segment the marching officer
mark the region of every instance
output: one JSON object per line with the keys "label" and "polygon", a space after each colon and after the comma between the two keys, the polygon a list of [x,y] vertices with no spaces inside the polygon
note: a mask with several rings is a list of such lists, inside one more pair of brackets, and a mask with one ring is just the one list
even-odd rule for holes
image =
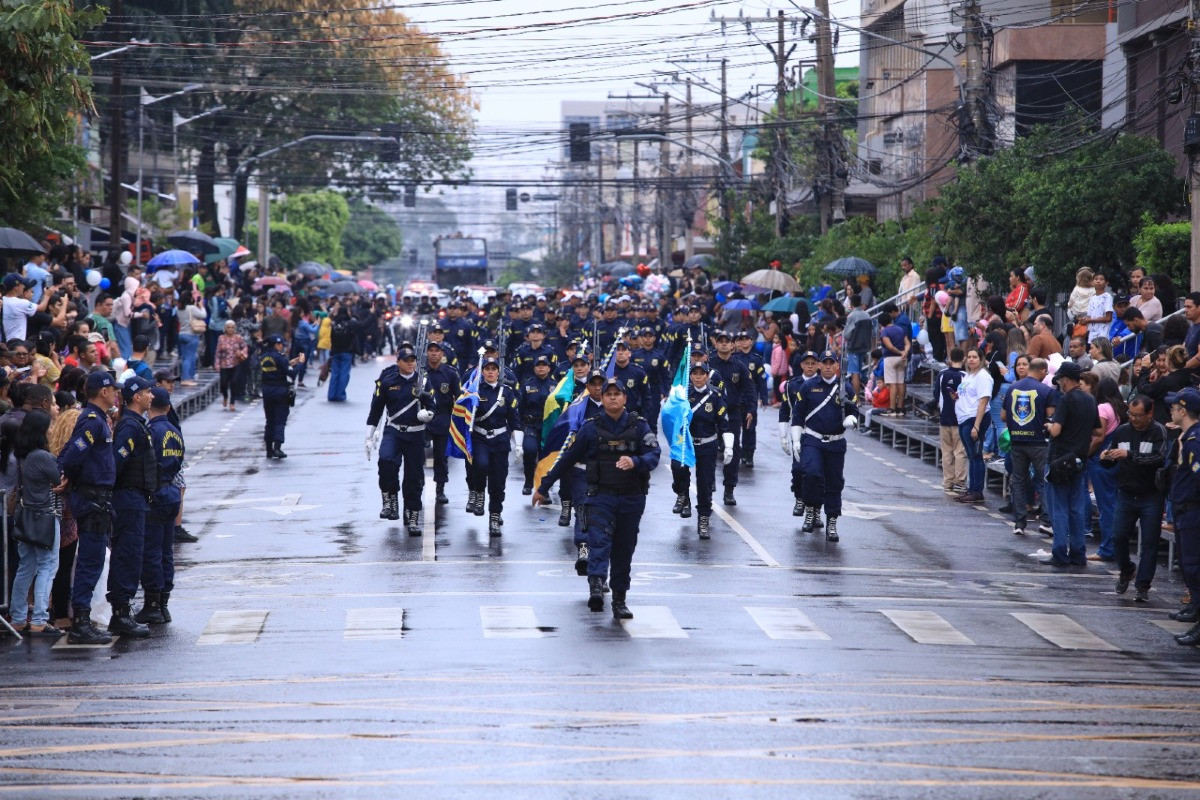
{"label": "marching officer", "polygon": [[501,537],[503,503],[505,498],[505,485],[508,474],[508,457],[512,450],[523,452],[523,434],[516,391],[500,381],[501,372],[498,360],[492,357],[485,357],[481,364],[482,381],[479,385],[479,398],[471,433],[472,459],[467,465],[468,488],[469,492],[468,511],[482,517],[485,495],[488,503],[489,536]]}
{"label": "marching officer", "polygon": [[435,323],[429,328],[428,335],[428,343],[433,344],[437,344],[442,354],[441,363],[448,367],[454,369],[457,374],[459,363],[454,348],[449,345],[446,341],[446,330],[441,323]]}
{"label": "marching officer", "polygon": [[179,478],[185,454],[184,440],[178,427],[170,419],[171,406],[170,395],[165,389],[156,387],[150,390],[151,399],[148,425],[158,465],[158,487],[150,499],[150,508],[145,521],[145,543],[141,575],[144,598],[143,607],[135,617],[136,622],[152,625],[172,622],[168,604],[173,587],[174,569],[173,555],[174,525],[182,499],[182,487]]}
{"label": "marching officer", "polygon": [[659,416],[662,400],[669,391],[673,377],[668,367],[665,356],[656,346],[654,329],[650,327],[643,327],[636,338],[638,345],[633,351],[632,361],[646,373],[648,382],[646,405],[644,409],[644,415],[652,430],[657,433]]}
{"label": "marching officer", "polygon": [[496,339],[484,339],[481,346],[484,350],[483,358],[480,363],[489,359],[495,360],[503,383],[512,390],[515,390],[518,383],[518,378],[514,371],[501,363],[499,356],[499,350]]}
{"label": "marching officer", "polygon": [[[587,493],[586,464],[577,463],[560,481],[560,496],[564,509],[560,514],[559,525],[564,526],[570,524],[570,505],[573,500],[580,509],[586,500]],[[600,370],[592,370],[588,376],[585,389],[587,399],[580,400],[584,405],[580,423],[603,413],[602,390],[607,379],[605,373]],[[587,576],[588,546],[588,537],[584,517],[577,508],[573,531],[573,542],[577,550],[577,558],[575,564],[577,575]]]}
{"label": "marching officer", "polygon": [[622,326],[622,322],[618,318],[618,304],[615,298],[609,298],[603,308],[603,315],[601,319],[594,321],[589,329],[589,333],[597,343],[597,353],[607,353],[618,338],[618,334]]}
{"label": "marching officer", "polygon": [[800,448],[803,477],[803,491],[805,511],[804,533],[812,533],[817,516],[824,506],[826,518],[826,540],[838,542],[837,519],[841,513],[841,496],[844,485],[844,466],[846,450],[845,431],[856,426],[858,409],[848,400],[838,401],[839,361],[832,349],[821,353],[820,374],[804,382],[797,393],[792,406],[790,431],[793,451]]}
{"label": "marching officer", "polygon": [[[818,355],[810,350],[802,354],[799,365],[802,372],[789,380],[781,393],[782,401],[780,405],[778,425],[781,444],[784,452],[792,456],[791,465],[791,489],[794,499],[792,515],[796,517],[805,517],[805,510],[803,490],[803,475],[800,449],[793,448],[790,432],[792,407],[797,402],[800,388],[806,381],[817,375],[819,367]],[[823,527],[823,522],[817,517],[814,522],[817,527]]]}
{"label": "marching officer", "polygon": [[68,638],[68,643],[91,645],[111,643],[111,636],[95,626],[90,617],[93,594],[104,567],[107,547],[113,523],[111,502],[115,473],[113,438],[107,415],[116,403],[116,384],[107,372],[97,371],[88,374],[85,383],[87,402],[76,423],[70,440],[58,456],[59,465],[69,482],[68,502],[78,527],[78,546],[71,600],[73,619]]}
{"label": "marching officer", "polygon": [[650,404],[650,390],[648,377],[645,371],[631,361],[632,353],[630,346],[626,341],[622,340],[616,343],[614,358],[613,376],[622,382],[626,388],[626,410],[646,418],[645,410]]}
{"label": "marching officer", "polygon": [[740,331],[734,338],[734,357],[741,359],[747,367],[757,394],[758,403],[753,403],[748,407],[752,418],[743,433],[741,466],[752,469],[754,465],[753,458],[756,448],[757,438],[758,408],[767,406],[769,399],[764,362],[760,354],[753,349],[754,339],[753,335],[746,331]]}
{"label": "marching officer", "polygon": [[109,563],[108,598],[112,606],[112,615],[108,628],[109,632],[141,638],[149,637],[149,627],[134,620],[129,606],[136,595],[144,561],[146,515],[150,508],[149,498],[159,489],[158,459],[152,438],[143,415],[150,409],[152,381],[131,375],[121,389],[124,407],[113,431],[114,479],[112,498],[113,518],[111,554]]}
{"label": "marching officer", "polygon": [[626,604],[632,560],[649,487],[650,474],[659,464],[660,450],[657,438],[644,419],[625,410],[625,387],[617,379],[608,379],[603,383],[602,398],[604,413],[584,422],[573,442],[553,469],[544,477],[532,499],[535,506],[544,503],[550,486],[577,463],[586,464],[587,495],[585,512],[588,550],[589,609],[596,613],[603,610],[604,579],[609,576],[611,563],[612,615],[619,620],[634,617]]}
{"label": "marching officer", "polygon": [[[398,493],[403,494],[404,524],[410,536],[421,536],[419,518],[422,507],[421,495],[424,484],[424,449],[427,425],[434,417],[435,400],[424,385],[418,385],[416,353],[411,343],[403,342],[398,349],[396,364],[385,368],[376,381],[368,418],[367,448],[369,453],[373,442],[373,431],[387,414],[378,456],[378,482],[382,497],[381,519],[399,520]],[[403,483],[399,477],[403,465]]]}
{"label": "marching officer", "polygon": [[426,348],[426,387],[433,397],[433,416],[427,424],[427,441],[432,445],[434,478],[436,489],[435,502],[439,505],[447,504],[449,500],[444,491],[448,478],[448,455],[449,435],[453,406],[461,390],[460,377],[456,369],[444,361],[445,349],[441,343],[430,340]]}
{"label": "marching officer", "polygon": [[709,368],[719,375],[726,400],[731,430],[734,439],[732,460],[726,460],[723,470],[724,505],[736,506],[734,490],[738,484],[742,435],[752,422],[752,411],[757,402],[757,396],[749,370],[740,359],[734,358],[732,337],[726,332],[720,331],[715,335],[716,355],[709,359]]}
{"label": "marching officer", "polygon": [[262,387],[262,400],[265,417],[264,437],[268,459],[284,459],[288,456],[280,449],[285,439],[285,430],[292,401],[290,382],[297,372],[295,367],[305,361],[304,352],[289,361],[284,354],[285,342],[281,335],[273,335],[266,338],[266,348],[260,356],[260,367]]}
{"label": "marching officer", "polygon": [[476,338],[474,323],[471,319],[464,318],[465,307],[463,303],[455,301],[450,303],[447,307],[447,320],[441,325],[445,330],[446,342],[451,352],[448,361],[453,361],[459,364],[466,364],[470,362],[475,351],[474,343]]}
{"label": "marching officer", "polygon": [[[572,373],[572,379],[571,401],[588,391],[590,362],[587,356],[582,353],[574,357],[571,365]],[[560,487],[561,510],[557,525],[565,528],[571,524],[572,505],[574,501],[574,481],[564,480]],[[575,529],[575,544],[586,549],[586,542],[582,537],[577,517]],[[594,398],[595,404],[599,405],[599,392],[597,391]],[[587,557],[582,557],[585,562]]]}
{"label": "marching officer", "polygon": [[1172,422],[1182,430],[1176,448],[1169,496],[1171,500],[1175,521],[1176,536],[1180,549],[1180,568],[1191,598],[1189,605],[1171,616],[1177,620],[1196,623],[1187,631],[1174,637],[1179,644],[1187,646],[1200,645],[1200,552],[1200,392],[1192,387],[1168,395],[1164,398],[1170,409]]}
{"label": "marching officer", "polygon": [[[704,363],[691,366],[688,401],[692,409],[692,417],[690,427],[696,461],[698,532],[700,539],[710,538],[710,519],[712,511],[712,496],[715,486],[715,473],[719,438],[724,446],[723,463],[727,464],[733,459],[733,435],[729,430],[729,421],[723,394],[715,387],[709,384],[709,373]],[[672,474],[672,490],[677,494],[677,502],[672,510],[683,518],[691,517],[690,485],[691,469],[673,459],[670,463]]]}
{"label": "marching officer", "polygon": [[544,326],[540,323],[535,322],[530,324],[526,331],[527,341],[520,345],[513,360],[513,365],[518,381],[525,381],[533,377],[535,364],[538,359],[544,357],[550,365],[552,371],[558,360],[557,356],[552,347],[546,344],[546,334]]}
{"label": "marching officer", "polygon": [[534,360],[530,377],[519,384],[520,410],[523,427],[523,454],[524,482],[522,494],[527,496],[532,494],[534,474],[538,463],[538,452],[546,400],[556,387],[556,382],[551,376],[551,361],[547,355],[539,354]]}

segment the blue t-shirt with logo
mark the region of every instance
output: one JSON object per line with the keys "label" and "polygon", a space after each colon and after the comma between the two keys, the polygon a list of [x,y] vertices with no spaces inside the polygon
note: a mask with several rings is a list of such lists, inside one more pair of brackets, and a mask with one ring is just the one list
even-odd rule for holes
{"label": "blue t-shirt with logo", "polygon": [[1030,377],[1026,377],[1010,385],[1005,392],[1003,400],[1003,408],[1007,416],[1007,425],[1012,445],[1044,445],[1046,441],[1045,424],[1049,419],[1047,410],[1051,403],[1052,390],[1042,382]]}
{"label": "blue t-shirt with logo", "polygon": [[949,395],[956,393],[965,373],[960,367],[949,366],[938,374],[937,383],[940,400],[940,425],[957,427],[957,419],[955,409],[955,400]]}

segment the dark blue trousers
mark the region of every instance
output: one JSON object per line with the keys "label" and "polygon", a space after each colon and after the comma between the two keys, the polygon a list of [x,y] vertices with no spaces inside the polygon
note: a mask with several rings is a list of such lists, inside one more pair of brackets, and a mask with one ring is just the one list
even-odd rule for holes
{"label": "dark blue trousers", "polygon": [[587,488],[586,471],[575,465],[568,470],[568,474],[562,479],[560,487],[560,497],[565,500],[571,500],[576,503],[576,512],[573,524],[573,541],[576,547],[589,541],[581,512],[582,504],[586,502]]}
{"label": "dark blue trousers", "polygon": [[290,410],[288,399],[288,387],[271,384],[264,384],[262,391],[262,400],[265,418],[264,441],[269,442],[276,442],[283,443],[285,439],[285,430]]}
{"label": "dark blue trousers", "polygon": [[89,515],[93,512],[94,506],[90,501],[73,492],[68,497],[72,512],[77,520],[78,536],[78,544],[71,602],[74,612],[90,611],[95,590],[103,570],[109,539],[109,533],[97,529]]}
{"label": "dark blue trousers", "polygon": [[742,438],[742,458],[752,458],[756,450],[757,438],[758,411],[757,407],[752,407],[750,411],[752,418],[750,426],[743,431]]}
{"label": "dark blue trousers", "polygon": [[819,510],[823,507],[827,516],[836,517],[841,516],[842,492],[844,485],[844,465],[847,445],[844,439],[831,442],[824,442],[812,435],[805,433],[802,442],[801,461],[804,478],[803,493],[805,505]]}
{"label": "dark blue trousers", "polygon": [[600,494],[587,498],[584,511],[589,550],[588,577],[607,577],[614,593],[626,591],[630,588],[632,558],[636,548],[641,518],[645,509],[646,496],[641,494],[624,496]]}
{"label": "dark blue trousers", "polygon": [[180,507],[179,503],[160,504],[156,502],[152,504],[145,521],[145,537],[141,577],[141,583],[144,590],[153,592],[172,591],[174,574],[173,547],[175,520]]}
{"label": "dark blue trousers", "polygon": [[506,435],[496,436],[494,445],[482,436],[475,436],[472,441],[472,462],[468,464],[468,488],[472,491],[488,493],[488,513],[502,513],[505,496],[505,486],[508,475],[508,460],[511,452]]}
{"label": "dark blue trousers", "polygon": [[144,555],[146,515],[149,509],[149,503],[143,493],[130,490],[115,490],[112,503],[114,509],[112,543],[109,565],[108,588],[107,598],[113,606],[128,605],[136,595],[143,566]]}
{"label": "dark blue trousers", "polygon": [[344,402],[347,398],[346,391],[350,377],[350,373],[354,356],[352,352],[341,352],[330,355],[330,374],[327,393],[327,399],[332,402]]}
{"label": "dark blue trousers", "polygon": [[[712,496],[715,489],[715,478],[718,455],[717,443],[713,442],[695,448],[696,465],[695,469],[697,493],[696,509],[699,516],[712,516]],[[691,469],[672,459],[671,464],[673,493],[677,495],[690,494]]]}
{"label": "dark blue trousers", "polygon": [[524,435],[522,447],[523,454],[524,485],[532,486],[538,460],[538,450],[540,431],[540,426],[526,425],[524,429]]}
{"label": "dark blue trousers", "polygon": [[1142,497],[1136,497],[1124,491],[1118,490],[1114,508],[1112,537],[1115,554],[1121,574],[1128,575],[1136,572],[1130,557],[1130,540],[1136,536],[1135,526],[1140,526],[1141,543],[1134,587],[1149,590],[1156,570],[1158,550],[1161,539],[1164,500],[1161,495],[1153,494]]}
{"label": "dark blue trousers", "polygon": [[[422,510],[421,494],[424,486],[424,434],[420,432],[402,434],[387,426],[382,439],[378,457],[378,480],[380,491],[390,493],[402,493],[404,509],[409,511]],[[403,483],[399,477],[403,466]]]}

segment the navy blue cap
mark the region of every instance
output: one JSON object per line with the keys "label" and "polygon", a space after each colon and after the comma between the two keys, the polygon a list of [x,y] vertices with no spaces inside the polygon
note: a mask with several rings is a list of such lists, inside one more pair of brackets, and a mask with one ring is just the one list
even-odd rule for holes
{"label": "navy blue cap", "polygon": [[619,379],[612,377],[605,380],[602,392],[606,392],[611,388],[616,388],[624,394],[626,393],[626,387]]}
{"label": "navy blue cap", "polygon": [[493,350],[498,351],[498,347],[494,339],[488,339],[483,341],[482,346],[485,350]]}
{"label": "navy blue cap", "polygon": [[499,368],[500,364],[498,359],[494,357],[484,357],[480,362],[480,367],[481,369],[488,366],[494,366]]}
{"label": "navy blue cap", "polygon": [[427,350],[436,348],[440,351],[444,351],[442,343],[433,341],[429,341],[427,344]]}
{"label": "navy blue cap", "polygon": [[1079,381],[1083,371],[1079,364],[1069,361],[1064,361],[1059,366],[1054,376],[1053,381],[1056,385],[1060,378],[1066,378]]}
{"label": "navy blue cap", "polygon": [[832,349],[827,349],[821,353],[820,359],[822,362],[831,361],[835,362],[839,361],[838,357]]}
{"label": "navy blue cap", "polygon": [[818,355],[813,351],[809,350],[804,352],[800,360],[803,361],[811,359],[815,361],[819,361]]}
{"label": "navy blue cap", "polygon": [[122,394],[126,401],[131,400],[134,395],[141,391],[154,388],[154,383],[139,376],[134,375],[126,379],[122,387]]}
{"label": "navy blue cap", "polygon": [[740,331],[733,337],[737,340],[746,339],[752,339],[755,337],[747,331]]}
{"label": "navy blue cap", "polygon": [[85,388],[88,393],[93,393],[103,388],[108,387],[115,386],[115,382],[110,374],[107,371],[99,370],[88,373],[85,384]]}
{"label": "navy blue cap", "polygon": [[157,408],[169,408],[171,405],[170,394],[166,389],[159,387],[155,387],[151,389],[152,407]]}
{"label": "navy blue cap", "polygon": [[690,372],[702,371],[707,374],[709,371],[708,365],[703,362],[697,362],[691,365]]}
{"label": "navy blue cap", "polygon": [[540,323],[533,323],[527,327],[527,333],[540,332],[545,334],[545,327]]}
{"label": "navy blue cap", "polygon": [[587,379],[587,383],[591,383],[592,380],[599,379],[603,381],[607,379],[607,374],[602,370],[598,369],[594,369],[589,372]]}
{"label": "navy blue cap", "polygon": [[590,363],[590,359],[589,356],[583,353],[578,353],[572,360],[571,364],[580,363]]}
{"label": "navy blue cap", "polygon": [[441,324],[435,323],[429,329],[429,334],[436,333],[446,333],[445,328]]}
{"label": "navy blue cap", "polygon": [[534,362],[534,366],[545,365],[550,366],[550,360],[548,355],[542,354],[535,357]]}
{"label": "navy blue cap", "polygon": [[623,348],[627,350],[631,349],[627,341],[623,340],[618,340],[615,344],[615,348],[619,349]]}
{"label": "navy blue cap", "polygon": [[1177,404],[1181,405],[1189,412],[1193,414],[1200,414],[1200,392],[1193,388],[1187,388],[1178,392],[1166,394],[1165,400],[1168,406]]}
{"label": "navy blue cap", "polygon": [[275,335],[271,335],[266,338],[265,342],[270,345],[283,344],[285,339],[280,335],[276,334]]}
{"label": "navy blue cap", "polygon": [[723,330],[715,332],[714,339],[719,340],[723,339],[728,340],[732,340],[732,336],[727,332]]}
{"label": "navy blue cap", "polygon": [[411,358],[416,359],[416,352],[414,347],[411,343],[405,342],[400,345],[397,349],[397,360],[405,360]]}

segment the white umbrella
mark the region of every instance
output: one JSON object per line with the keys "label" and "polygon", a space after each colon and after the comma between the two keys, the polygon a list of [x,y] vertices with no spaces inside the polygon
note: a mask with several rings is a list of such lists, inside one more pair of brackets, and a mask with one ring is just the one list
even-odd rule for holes
{"label": "white umbrella", "polygon": [[797,292],[801,290],[799,283],[791,276],[779,270],[765,269],[756,271],[744,276],[740,279],[743,284],[749,284],[766,289],[784,292]]}

